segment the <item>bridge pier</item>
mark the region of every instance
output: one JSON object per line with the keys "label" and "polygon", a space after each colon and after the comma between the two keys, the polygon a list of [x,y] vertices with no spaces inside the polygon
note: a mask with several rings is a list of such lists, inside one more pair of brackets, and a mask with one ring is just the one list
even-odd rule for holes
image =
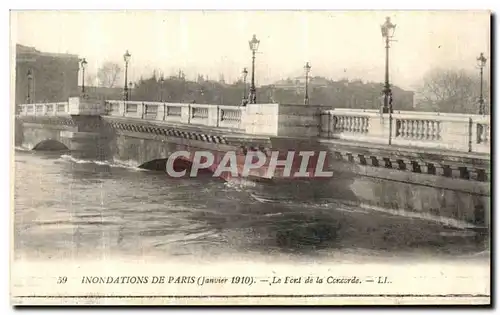
{"label": "bridge pier", "polygon": [[95,132],[90,132],[60,131],[60,137],[62,142],[68,144],[68,149],[70,150],[71,156],[77,159],[102,160],[106,158],[101,152],[99,147],[100,139],[100,134]]}
{"label": "bridge pier", "polygon": [[[103,160],[109,157],[106,141],[107,134],[101,121],[102,106],[91,102],[80,101],[80,98],[70,98],[69,102],[65,103],[43,104],[34,104],[30,105],[34,115],[21,115],[15,118],[15,140],[16,145],[29,149],[52,150],[60,150],[64,147],[75,158],[80,159]],[[39,145],[43,143],[53,145]]]}
{"label": "bridge pier", "polygon": [[[69,115],[57,117],[38,117],[36,120],[31,117],[19,117],[16,121],[16,145],[27,149],[54,150],[60,150],[64,146],[66,150],[70,151],[72,156],[79,159],[84,159],[101,160],[106,158],[106,150],[102,149],[106,146],[100,132],[101,126],[101,119],[97,116],[88,116]],[[48,142],[54,143],[54,145],[39,145]]]}

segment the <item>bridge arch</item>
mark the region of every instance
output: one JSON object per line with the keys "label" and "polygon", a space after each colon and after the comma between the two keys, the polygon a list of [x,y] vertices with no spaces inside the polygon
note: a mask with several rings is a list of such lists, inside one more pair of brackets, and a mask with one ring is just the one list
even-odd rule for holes
{"label": "bridge arch", "polygon": [[48,139],[40,142],[35,145],[32,150],[47,151],[65,151],[70,149],[66,146],[66,145],[59,141],[52,139]]}
{"label": "bridge arch", "polygon": [[[194,162],[190,159],[182,156],[178,156],[174,161],[173,166],[174,171],[179,172],[186,170],[186,176],[183,177],[189,177],[189,176],[193,163]],[[139,168],[156,171],[161,171],[166,172],[167,158],[160,158],[158,159],[154,159],[146,162],[140,165]],[[199,175],[212,175],[213,171],[209,169],[201,169],[196,173]]]}

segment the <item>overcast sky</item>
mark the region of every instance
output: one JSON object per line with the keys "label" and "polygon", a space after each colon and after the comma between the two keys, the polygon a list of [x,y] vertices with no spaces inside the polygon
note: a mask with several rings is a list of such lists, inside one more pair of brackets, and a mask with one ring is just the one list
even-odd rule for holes
{"label": "overcast sky", "polygon": [[304,62],[309,61],[312,67],[311,74],[337,79],[344,78],[382,82],[384,77],[384,45],[379,26],[388,15],[397,26],[390,53],[391,83],[408,89],[420,83],[425,72],[435,67],[456,67],[474,70],[478,54],[483,51],[489,58],[490,38],[490,12],[426,11],[245,11],[22,11],[18,11],[11,14],[12,41],[48,52],[69,52],[86,58],[89,63],[87,72],[95,72],[104,61],[113,61],[123,65],[123,54],[127,48],[132,56],[128,76],[133,80],[150,75],[155,68],[171,75],[181,67],[189,79],[194,79],[198,72],[216,80],[222,72],[228,82],[238,79],[243,67],[251,68],[251,55],[248,44],[254,32],[261,41],[256,63],[256,80],[258,84],[267,84],[279,79],[302,75]]}

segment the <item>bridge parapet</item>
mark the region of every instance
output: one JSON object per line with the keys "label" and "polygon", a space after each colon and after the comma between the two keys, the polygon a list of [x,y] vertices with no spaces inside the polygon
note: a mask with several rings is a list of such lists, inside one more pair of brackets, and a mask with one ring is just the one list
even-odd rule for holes
{"label": "bridge parapet", "polygon": [[99,116],[104,114],[104,107],[102,101],[94,100],[89,100],[85,98],[75,97],[70,97],[69,100],[69,107],[68,107],[70,115],[82,115]]}
{"label": "bridge parapet", "polygon": [[18,105],[19,107],[19,112],[18,112],[20,116],[63,116],[69,114],[69,102],[57,102],[55,103],[42,103],[22,104]]}
{"label": "bridge parapet", "polygon": [[20,116],[54,116],[77,115],[82,115],[99,116],[104,114],[104,108],[101,102],[92,100],[91,101],[78,97],[71,97],[67,102],[45,103],[24,104],[20,104],[18,112]]}
{"label": "bridge parapet", "polygon": [[335,110],[322,111],[320,137],[327,138],[386,144],[392,144],[402,146],[431,148],[464,152],[490,153],[490,116],[466,114],[456,114],[402,111],[391,114],[382,114],[374,110],[357,110],[335,109]]}
{"label": "bridge parapet", "polygon": [[251,135],[309,137],[317,137],[319,132],[319,121],[318,117],[319,107],[315,106],[291,105],[274,103],[270,104],[247,104],[247,106],[237,106],[202,104],[167,103],[149,102],[130,102],[110,100],[106,102],[106,115],[120,117],[177,123],[198,126],[204,126],[214,128],[225,128]]}
{"label": "bridge parapet", "polygon": [[136,102],[112,100],[105,101],[106,107],[105,114],[111,116],[140,119],[158,121],[163,121],[169,123],[185,124],[218,128],[225,128],[251,134],[275,134],[276,130],[275,117],[267,115],[272,113],[264,113],[259,109],[268,107],[267,104],[252,104],[245,107],[241,106],[201,104],[170,103],[156,102]]}
{"label": "bridge parapet", "polygon": [[249,104],[245,106],[238,106],[153,102],[140,102],[109,100],[103,103],[93,102],[75,97],[68,102],[37,104],[21,104],[19,116],[61,116],[68,115],[107,116],[169,123],[197,127],[201,126],[251,135],[308,138],[338,139],[366,143],[374,143],[407,147],[416,147],[438,149],[451,151],[490,154],[490,115],[399,111],[389,114],[382,114],[376,110],[344,109],[322,110],[317,106],[277,104]]}

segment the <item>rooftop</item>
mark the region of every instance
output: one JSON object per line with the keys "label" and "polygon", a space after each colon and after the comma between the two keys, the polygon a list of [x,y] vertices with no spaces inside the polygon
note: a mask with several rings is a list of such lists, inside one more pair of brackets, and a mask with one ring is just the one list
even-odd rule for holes
{"label": "rooftop", "polygon": [[61,58],[79,58],[78,55],[66,53],[60,53],[42,52],[38,50],[34,47],[27,46],[19,44],[16,44],[16,55],[22,54],[23,55],[34,55],[50,57]]}

